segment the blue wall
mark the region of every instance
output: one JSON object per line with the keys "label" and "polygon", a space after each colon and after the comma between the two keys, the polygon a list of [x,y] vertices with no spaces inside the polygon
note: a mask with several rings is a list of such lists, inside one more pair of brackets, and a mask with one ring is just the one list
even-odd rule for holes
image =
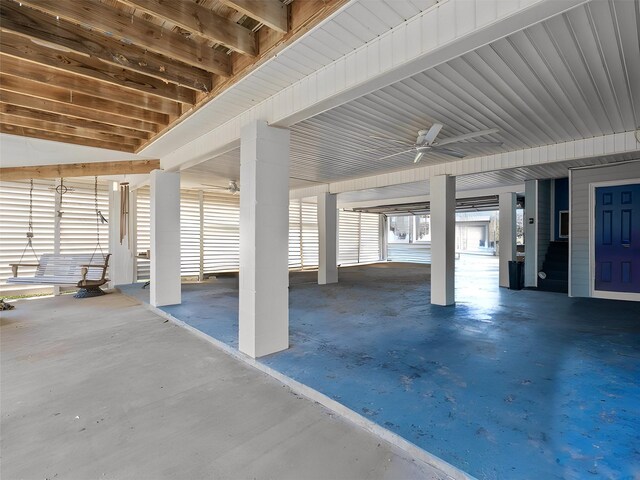
{"label": "blue wall", "polygon": [[553,220],[554,224],[554,229],[555,241],[560,240],[559,233],[559,212],[563,210],[569,210],[569,185],[568,178],[561,178],[559,179],[555,179],[554,192],[554,216]]}

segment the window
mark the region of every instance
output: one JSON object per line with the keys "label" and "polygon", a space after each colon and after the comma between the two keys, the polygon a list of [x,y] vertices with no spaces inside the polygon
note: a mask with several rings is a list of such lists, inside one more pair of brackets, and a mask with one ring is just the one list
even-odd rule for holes
{"label": "window", "polygon": [[389,228],[388,235],[388,243],[406,243],[431,242],[430,215],[412,215],[410,216],[389,216],[388,221]]}
{"label": "window", "polygon": [[569,210],[563,210],[559,212],[559,238],[569,238]]}
{"label": "window", "polygon": [[388,243],[410,243],[412,230],[413,218],[412,216],[389,216],[389,228]]}
{"label": "window", "polygon": [[427,242],[431,241],[430,219],[430,215],[418,215],[414,217],[415,233],[415,242]]}

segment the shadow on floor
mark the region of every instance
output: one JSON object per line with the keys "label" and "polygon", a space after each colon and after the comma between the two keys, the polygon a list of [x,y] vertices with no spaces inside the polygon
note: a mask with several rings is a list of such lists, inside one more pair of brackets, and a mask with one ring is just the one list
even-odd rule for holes
{"label": "shadow on floor", "polygon": [[[290,349],[259,360],[265,364],[321,392],[480,479],[509,478],[639,478],[640,463],[640,304],[592,299],[571,299],[562,294],[532,291],[513,291],[497,288],[497,259],[482,257],[464,257],[457,262],[455,308],[429,305],[429,265],[385,264],[341,269],[339,284],[317,286],[314,271],[290,274]],[[213,337],[237,348],[238,310],[237,279],[221,278],[208,283],[183,285],[183,304],[162,309]],[[148,292],[136,285],[119,287],[125,293],[147,302]]]}

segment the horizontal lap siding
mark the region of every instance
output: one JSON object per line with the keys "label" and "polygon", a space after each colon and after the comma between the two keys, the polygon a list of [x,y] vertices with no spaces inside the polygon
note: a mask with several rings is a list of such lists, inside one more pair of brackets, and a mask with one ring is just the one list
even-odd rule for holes
{"label": "horizontal lap siding", "polygon": [[[64,181],[69,190],[62,196],[60,228],[60,252],[64,254],[92,254],[96,249],[98,228],[100,233],[101,244],[104,253],[108,253],[108,224],[96,223],[96,213],[93,178],[86,181]],[[0,292],[8,292],[28,288],[7,284],[5,280],[12,275],[9,263],[19,263],[26,243],[29,203],[29,181],[0,182],[0,223],[2,227],[0,238]],[[56,194],[55,187],[59,184],[59,180],[35,180],[33,199],[33,227],[34,233],[33,244],[37,259],[28,248],[23,258],[23,263],[36,263],[43,253],[54,253],[54,225],[56,216],[55,205]],[[98,184],[98,208],[104,216],[108,218],[108,191],[106,185]],[[19,270],[20,277],[27,277],[35,275],[36,267],[24,267]]]}
{"label": "horizontal lap siding", "polygon": [[[6,284],[6,279],[13,275],[9,263],[18,263],[26,244],[26,234],[28,226],[29,192],[29,181],[20,182],[0,182],[0,223],[1,227],[0,242],[0,293],[22,288]],[[42,254],[54,252],[54,226],[55,194],[52,189],[53,181],[37,180],[34,182],[33,205],[33,228],[34,232],[33,245],[37,258],[28,248],[23,258],[23,263],[36,263]],[[25,267],[19,269],[19,275],[23,277],[34,276],[37,267]]]}
{"label": "horizontal lap siding", "polygon": [[[91,254],[95,251],[99,253],[101,247],[104,254],[108,253],[109,247],[109,233],[108,224],[100,222],[96,223],[97,218],[94,194],[93,178],[90,183],[68,182],[63,182],[70,190],[62,196],[61,209],[63,213],[60,224],[60,253],[67,254]],[[98,185],[98,209],[108,221],[109,211],[108,187],[104,185]],[[97,245],[98,235],[97,230],[99,230],[100,246]]]}
{"label": "horizontal lap siding", "polygon": [[589,209],[590,184],[595,183],[640,178],[640,162],[633,162],[596,168],[572,170],[571,179],[570,219],[571,227],[570,237],[571,255],[570,263],[571,267],[570,290],[572,296],[579,297],[586,297],[590,296],[591,279],[589,273],[590,254],[589,249],[590,234],[589,229],[589,218],[592,214]]}

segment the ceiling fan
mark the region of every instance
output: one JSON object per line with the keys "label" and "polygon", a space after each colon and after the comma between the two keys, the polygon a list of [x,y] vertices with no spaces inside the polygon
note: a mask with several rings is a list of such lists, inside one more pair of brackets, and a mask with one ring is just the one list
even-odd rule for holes
{"label": "ceiling fan", "polygon": [[430,152],[452,156],[458,158],[464,158],[468,154],[461,149],[469,147],[477,147],[498,146],[502,145],[502,142],[488,141],[468,142],[467,140],[477,137],[497,133],[499,130],[495,128],[486,130],[477,131],[448,138],[441,141],[435,140],[443,126],[442,124],[434,123],[429,130],[420,130],[414,144],[402,139],[375,135],[369,137],[395,143],[396,145],[385,147],[379,147],[362,151],[373,151],[392,148],[401,148],[404,150],[379,158],[384,159],[411,152],[416,152],[414,159],[414,163],[418,163],[424,155]]}
{"label": "ceiling fan", "polygon": [[224,187],[206,184],[202,184],[208,187],[203,190],[222,190],[234,195],[238,195],[240,191],[240,188],[236,180],[230,180],[228,186]]}

